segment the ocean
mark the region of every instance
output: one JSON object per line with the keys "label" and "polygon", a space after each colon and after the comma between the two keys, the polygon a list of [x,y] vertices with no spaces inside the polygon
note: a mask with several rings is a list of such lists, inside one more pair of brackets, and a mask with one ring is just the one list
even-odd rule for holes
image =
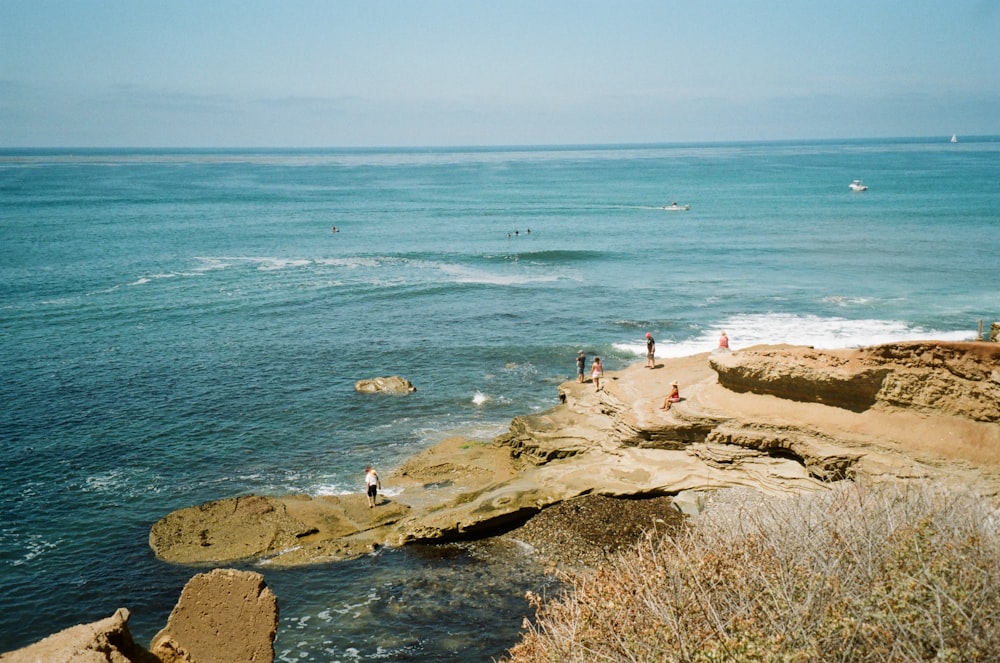
{"label": "ocean", "polygon": [[[660,358],[709,351],[725,329],[735,349],[761,343],[795,343],[835,349],[911,339],[975,340],[979,325],[1000,320],[1000,137],[965,138],[953,145],[943,138],[927,139],[573,147],[305,150],[0,150],[0,458],[0,652],[21,647],[62,628],[103,618],[127,606],[136,640],[145,645],[163,625],[185,582],[201,569],[160,563],[147,546],[149,527],[172,510],[242,494],[361,494],[366,463],[386,475],[406,458],[452,435],[486,441],[506,430],[511,418],[556,406],[558,383],[574,378],[577,350],[601,356],[610,371],[644,360],[644,333],[653,333]],[[281,614],[275,649],[278,661],[489,661],[514,644],[529,609],[524,592],[558,591],[523,551],[489,542],[384,550],[355,561],[280,570],[260,562],[234,566],[261,571],[278,597]],[[419,389],[406,397],[359,395],[352,388],[357,379],[401,374]],[[852,179],[863,179],[869,191],[849,191]],[[665,211],[674,200],[690,210]]]}

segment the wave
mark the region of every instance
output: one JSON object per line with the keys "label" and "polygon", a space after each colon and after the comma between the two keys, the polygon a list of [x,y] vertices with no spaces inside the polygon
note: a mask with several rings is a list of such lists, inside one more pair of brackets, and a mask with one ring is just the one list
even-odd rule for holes
{"label": "wave", "polygon": [[588,250],[543,250],[545,251],[508,252],[485,254],[481,256],[486,261],[525,261],[546,264],[564,264],[582,262],[590,262],[596,260],[605,260],[608,256],[607,252]]}
{"label": "wave", "polygon": [[[845,318],[790,314],[747,314],[733,316],[722,321],[717,327],[705,330],[692,338],[676,341],[658,339],[656,349],[657,357],[682,357],[716,349],[720,332],[726,330],[733,349],[761,344],[787,344],[809,346],[821,349],[857,348],[893,342],[924,340],[955,341],[972,341],[976,335],[970,331],[944,331],[924,328],[901,321],[872,319],[851,320]],[[641,337],[612,345],[616,350],[638,356],[645,356],[645,342]]]}
{"label": "wave", "polygon": [[523,285],[535,283],[553,282],[560,280],[560,276],[553,274],[529,274],[525,273],[503,274],[481,270],[457,264],[440,263],[431,267],[448,276],[453,282],[467,284],[506,285]]}
{"label": "wave", "polygon": [[321,270],[350,270],[355,280],[367,281],[372,285],[384,287],[433,282],[510,286],[554,282],[568,277],[547,271],[520,270],[516,271],[482,268],[457,262],[395,256],[358,256],[331,258],[231,257],[210,257],[202,256],[195,259],[200,263],[189,270],[141,275],[128,284],[132,286],[147,285],[159,280],[183,277],[201,276],[209,272],[223,271],[238,267],[249,267],[258,272],[273,272],[309,268]]}
{"label": "wave", "polygon": [[157,280],[175,278],[175,277],[186,275],[181,273],[164,273],[162,274],[154,274],[140,277],[127,285],[132,286],[136,286],[145,285]]}

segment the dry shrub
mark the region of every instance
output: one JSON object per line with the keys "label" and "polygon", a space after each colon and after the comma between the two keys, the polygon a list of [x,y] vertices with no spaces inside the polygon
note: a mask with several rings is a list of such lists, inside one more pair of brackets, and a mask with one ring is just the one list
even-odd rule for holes
{"label": "dry shrub", "polygon": [[846,483],[822,494],[776,499],[741,489],[718,492],[710,508],[675,539],[651,535],[635,549],[590,574],[567,574],[570,592],[550,602],[528,595],[538,614],[535,623],[526,622],[522,641],[510,651],[510,663],[626,661],[995,661],[1000,648],[1000,536],[996,510],[975,495],[925,484],[862,485]]}

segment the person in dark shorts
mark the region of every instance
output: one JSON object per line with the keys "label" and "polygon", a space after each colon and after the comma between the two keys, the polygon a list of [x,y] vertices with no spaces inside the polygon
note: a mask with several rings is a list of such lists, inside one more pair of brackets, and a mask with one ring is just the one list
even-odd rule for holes
{"label": "person in dark shorts", "polygon": [[577,381],[582,384],[585,380],[586,355],[583,350],[580,350],[578,354],[576,359],[577,371]]}
{"label": "person in dark shorts", "polygon": [[370,466],[365,467],[365,482],[367,495],[370,509],[376,505],[378,490],[381,489],[381,484],[377,472]]}
{"label": "person in dark shorts", "polygon": [[646,334],[646,347],[647,351],[646,356],[646,368],[655,368],[655,341],[652,336],[648,331]]}

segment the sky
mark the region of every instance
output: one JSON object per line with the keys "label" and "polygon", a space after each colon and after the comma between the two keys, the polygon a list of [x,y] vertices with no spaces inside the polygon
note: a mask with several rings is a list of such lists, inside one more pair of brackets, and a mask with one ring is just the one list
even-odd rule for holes
{"label": "sky", "polygon": [[374,147],[655,143],[983,135],[1000,135],[1000,3],[996,0],[605,0],[0,0],[0,147]]}

